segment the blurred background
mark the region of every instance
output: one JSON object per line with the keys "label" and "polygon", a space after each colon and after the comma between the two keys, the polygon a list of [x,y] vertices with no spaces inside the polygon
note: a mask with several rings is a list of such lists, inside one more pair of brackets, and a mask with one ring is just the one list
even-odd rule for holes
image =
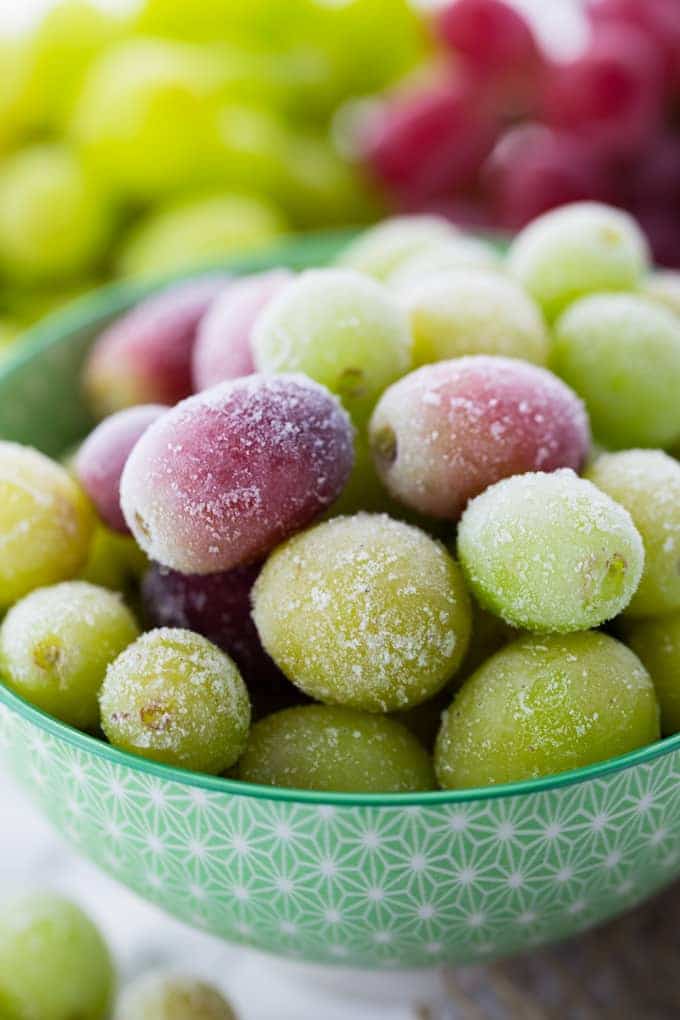
{"label": "blurred background", "polygon": [[437,211],[481,231],[511,231],[553,205],[590,196],[633,210],[650,236],[658,262],[680,265],[680,2],[674,0],[525,0],[510,5],[497,0],[414,3],[398,0],[0,0],[0,341],[8,346],[26,327],[74,296],[114,277],[164,274],[261,246],[283,233],[365,223],[389,212]]}

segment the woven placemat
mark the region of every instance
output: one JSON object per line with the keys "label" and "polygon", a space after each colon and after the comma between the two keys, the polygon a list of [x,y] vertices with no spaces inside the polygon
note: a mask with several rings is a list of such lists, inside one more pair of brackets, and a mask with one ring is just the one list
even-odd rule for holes
{"label": "woven placemat", "polygon": [[593,932],[551,948],[485,966],[471,966],[446,971],[445,978],[450,1004],[435,1013],[426,1007],[420,1011],[422,1020],[611,1020],[680,1020],[680,882],[660,894],[648,904]]}

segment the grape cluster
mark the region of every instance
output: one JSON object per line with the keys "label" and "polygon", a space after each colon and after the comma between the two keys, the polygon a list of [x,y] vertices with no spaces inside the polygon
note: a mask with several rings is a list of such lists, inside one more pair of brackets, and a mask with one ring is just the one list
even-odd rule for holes
{"label": "grape cluster", "polygon": [[109,1020],[112,1016],[117,1020],[236,1020],[236,1014],[224,996],[212,985],[191,976],[161,972],[144,974],[117,995],[117,979],[110,951],[96,925],[77,905],[48,889],[36,889],[25,893],[4,898],[0,915],[0,1007],[4,1020]]}
{"label": "grape cluster", "polygon": [[451,0],[431,18],[431,32],[437,52],[430,74],[417,75],[349,118],[356,152],[399,211],[440,212],[467,225],[515,230],[550,208],[588,198],[625,207],[637,217],[650,239],[658,262],[680,266],[680,141],[675,113],[680,93],[680,7],[675,0],[590,0],[585,8],[587,39],[580,52],[559,59],[545,52],[527,19],[509,0]]}
{"label": "grape cluster", "polygon": [[1,443],[0,596],[7,613],[0,629],[0,672],[11,689],[64,722],[104,736],[116,747],[169,765],[265,785],[335,791],[394,793],[525,780],[585,765],[643,746],[680,726],[680,513],[680,325],[677,276],[653,271],[644,237],[633,217],[601,203],[585,202],[544,214],[517,235],[505,256],[432,215],[394,218],[360,235],[339,255],[338,264],[297,273],[281,269],[237,279],[200,277],[162,291],[108,325],[87,356],[83,378],[93,412],[106,415],[64,468],[28,448]]}

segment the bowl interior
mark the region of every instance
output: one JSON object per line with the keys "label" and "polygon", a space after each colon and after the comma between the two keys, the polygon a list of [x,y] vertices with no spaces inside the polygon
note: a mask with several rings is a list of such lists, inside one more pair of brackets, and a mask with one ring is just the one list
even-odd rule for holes
{"label": "bowl interior", "polygon": [[[162,288],[178,276],[147,282],[134,281],[111,285],[81,299],[42,322],[28,334],[19,352],[0,368],[0,438],[31,445],[53,456],[59,456],[84,437],[93,423],[81,395],[80,368],[90,344],[107,324],[143,297]],[[40,729],[50,732],[85,752],[182,784],[261,798],[322,804],[353,804],[357,805],[450,803],[518,796],[595,779],[610,772],[646,762],[680,748],[680,733],[620,757],[552,776],[489,788],[409,794],[334,794],[263,787],[227,779],[191,773],[116,750],[101,741],[66,726],[25,702],[0,683],[0,702]],[[201,268],[200,272],[220,270],[238,275],[283,266],[298,270],[329,263],[352,236],[352,232],[342,231],[289,239],[256,255]]]}

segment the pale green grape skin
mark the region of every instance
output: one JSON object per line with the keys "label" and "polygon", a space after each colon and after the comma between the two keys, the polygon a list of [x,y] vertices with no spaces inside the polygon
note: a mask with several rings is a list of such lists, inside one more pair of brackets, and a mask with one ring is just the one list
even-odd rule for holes
{"label": "pale green grape skin", "polygon": [[666,737],[680,731],[680,611],[665,616],[652,619],[634,621],[626,628],[625,641],[640,659],[650,674],[654,685],[661,712],[661,730]]}
{"label": "pale green grape skin", "polygon": [[411,337],[405,317],[388,291],[378,283],[349,269],[320,269],[303,272],[278,294],[267,306],[256,321],[252,341],[255,364],[259,371],[270,373],[302,372],[324,385],[339,397],[358,427],[364,425],[381,391],[411,368]]}
{"label": "pale green grape skin", "polygon": [[472,788],[531,779],[589,765],[648,745],[659,738],[659,710],[651,678],[638,658],[623,644],[600,632],[588,632],[557,636],[525,636],[496,653],[465,682],[444,717],[435,750],[435,769],[442,788]]}
{"label": "pale green grape skin", "polygon": [[56,144],[43,144],[25,148],[5,160],[0,171],[0,265],[8,276],[20,283],[52,283],[70,279],[93,268],[103,256],[111,235],[112,214],[104,198],[90,176],[66,147]]}
{"label": "pale green grape skin", "polygon": [[108,949],[96,927],[76,905],[47,890],[40,890],[4,900],[0,914],[0,1007],[5,1020],[107,1020],[110,1015],[116,981],[113,965]]}
{"label": "pale green grape skin", "polygon": [[286,224],[280,212],[266,200],[253,196],[230,193],[221,193],[162,205],[138,226],[124,243],[118,262],[119,272],[126,276],[147,276],[162,275],[179,269],[199,267],[229,256],[263,247],[284,231]]}
{"label": "pale green grape skin", "polygon": [[600,456],[588,470],[586,476],[605,493],[628,510],[643,541],[645,553],[645,566],[639,586],[624,614],[630,617],[653,616],[680,610],[680,464],[673,458],[659,450],[631,450]]}
{"label": "pale green grape skin", "polygon": [[142,977],[125,989],[120,999],[115,1015],[115,1020],[237,1020],[235,1012],[217,989],[201,980],[186,976],[162,973],[153,973]]}
{"label": "pale green grape skin", "polygon": [[124,651],[108,668],[100,696],[102,728],[110,743],[123,750],[178,767],[211,774],[221,773],[234,764],[244,749],[249,731],[251,713],[248,692],[237,668],[231,659],[205,638],[188,630],[161,628],[144,634]]}
{"label": "pale green grape skin", "polygon": [[672,270],[660,270],[650,274],[641,288],[641,293],[647,297],[662,304],[676,315],[680,317],[680,272]]}
{"label": "pale green grape skin", "polygon": [[389,793],[431,790],[436,786],[431,758],[419,742],[404,726],[390,717],[375,715],[335,706],[307,705],[280,711],[256,723],[252,729],[248,745],[238,764],[237,778],[250,783],[301,789],[356,793]]}
{"label": "pale green grape skin", "polygon": [[597,292],[634,290],[639,286],[649,267],[649,251],[645,237],[633,218],[621,210],[595,202],[577,202],[546,213],[534,220],[517,235],[510,248],[507,259],[507,270],[528,292],[541,307],[548,320],[552,320],[569,304],[584,295]]}
{"label": "pale green grape skin", "polygon": [[458,231],[443,217],[427,215],[394,216],[364,231],[344,248],[337,260],[338,265],[366,274],[384,283],[401,263],[434,242],[458,236]]}
{"label": "pale green grape skin", "polygon": [[374,712],[389,712],[413,706],[431,698],[453,677],[466,650],[470,631],[470,605],[459,567],[442,546],[419,529],[385,516],[360,513],[351,517],[338,517],[316,526],[282,544],[268,559],[253,589],[253,617],[265,648],[289,679],[305,693],[319,701]]}
{"label": "pale green grape skin", "polygon": [[680,441],[680,319],[658,304],[638,295],[597,294],[583,299],[571,306],[557,322],[551,354],[551,368],[576,390],[586,404],[595,437],[610,449],[624,449],[632,447],[669,447]]}
{"label": "pale green grape skin", "polygon": [[407,288],[411,288],[442,273],[466,269],[489,270],[501,270],[501,262],[499,254],[490,243],[468,235],[459,234],[448,238],[432,242],[402,261],[389,276],[386,282],[397,294],[401,293]]}
{"label": "pale green grape skin", "polygon": [[549,473],[527,473],[502,480],[469,502],[458,529],[458,556],[467,581],[479,604],[515,627],[541,633],[578,631],[595,627],[619,614],[631,601],[642,575],[644,559],[643,542],[627,511],[588,481],[581,479],[568,468]]}
{"label": "pale green grape skin", "polygon": [[91,543],[88,559],[78,575],[79,580],[86,581],[128,596],[134,595],[143,576],[149,567],[149,561],[147,557],[132,537],[115,532],[98,523]]}
{"label": "pale green grape skin", "polygon": [[5,441],[0,441],[0,539],[2,543],[2,556],[0,560],[0,608],[6,608],[34,589],[74,577],[86,562],[95,524],[94,514],[83,492],[65,469],[34,449]]}
{"label": "pale green grape skin", "polygon": [[409,318],[414,344],[414,362],[415,366],[468,355],[487,354],[518,358],[543,366],[548,362],[549,337],[541,312],[529,296],[513,281],[500,273],[481,269],[441,271],[406,288],[400,300]]}
{"label": "pale green grape skin", "polygon": [[26,596],[10,609],[0,627],[0,673],[7,684],[27,700],[51,715],[79,729],[93,731],[99,726],[98,696],[108,665],[139,636],[139,628],[133,616],[116,593],[83,581],[67,581],[56,585],[39,589]]}

